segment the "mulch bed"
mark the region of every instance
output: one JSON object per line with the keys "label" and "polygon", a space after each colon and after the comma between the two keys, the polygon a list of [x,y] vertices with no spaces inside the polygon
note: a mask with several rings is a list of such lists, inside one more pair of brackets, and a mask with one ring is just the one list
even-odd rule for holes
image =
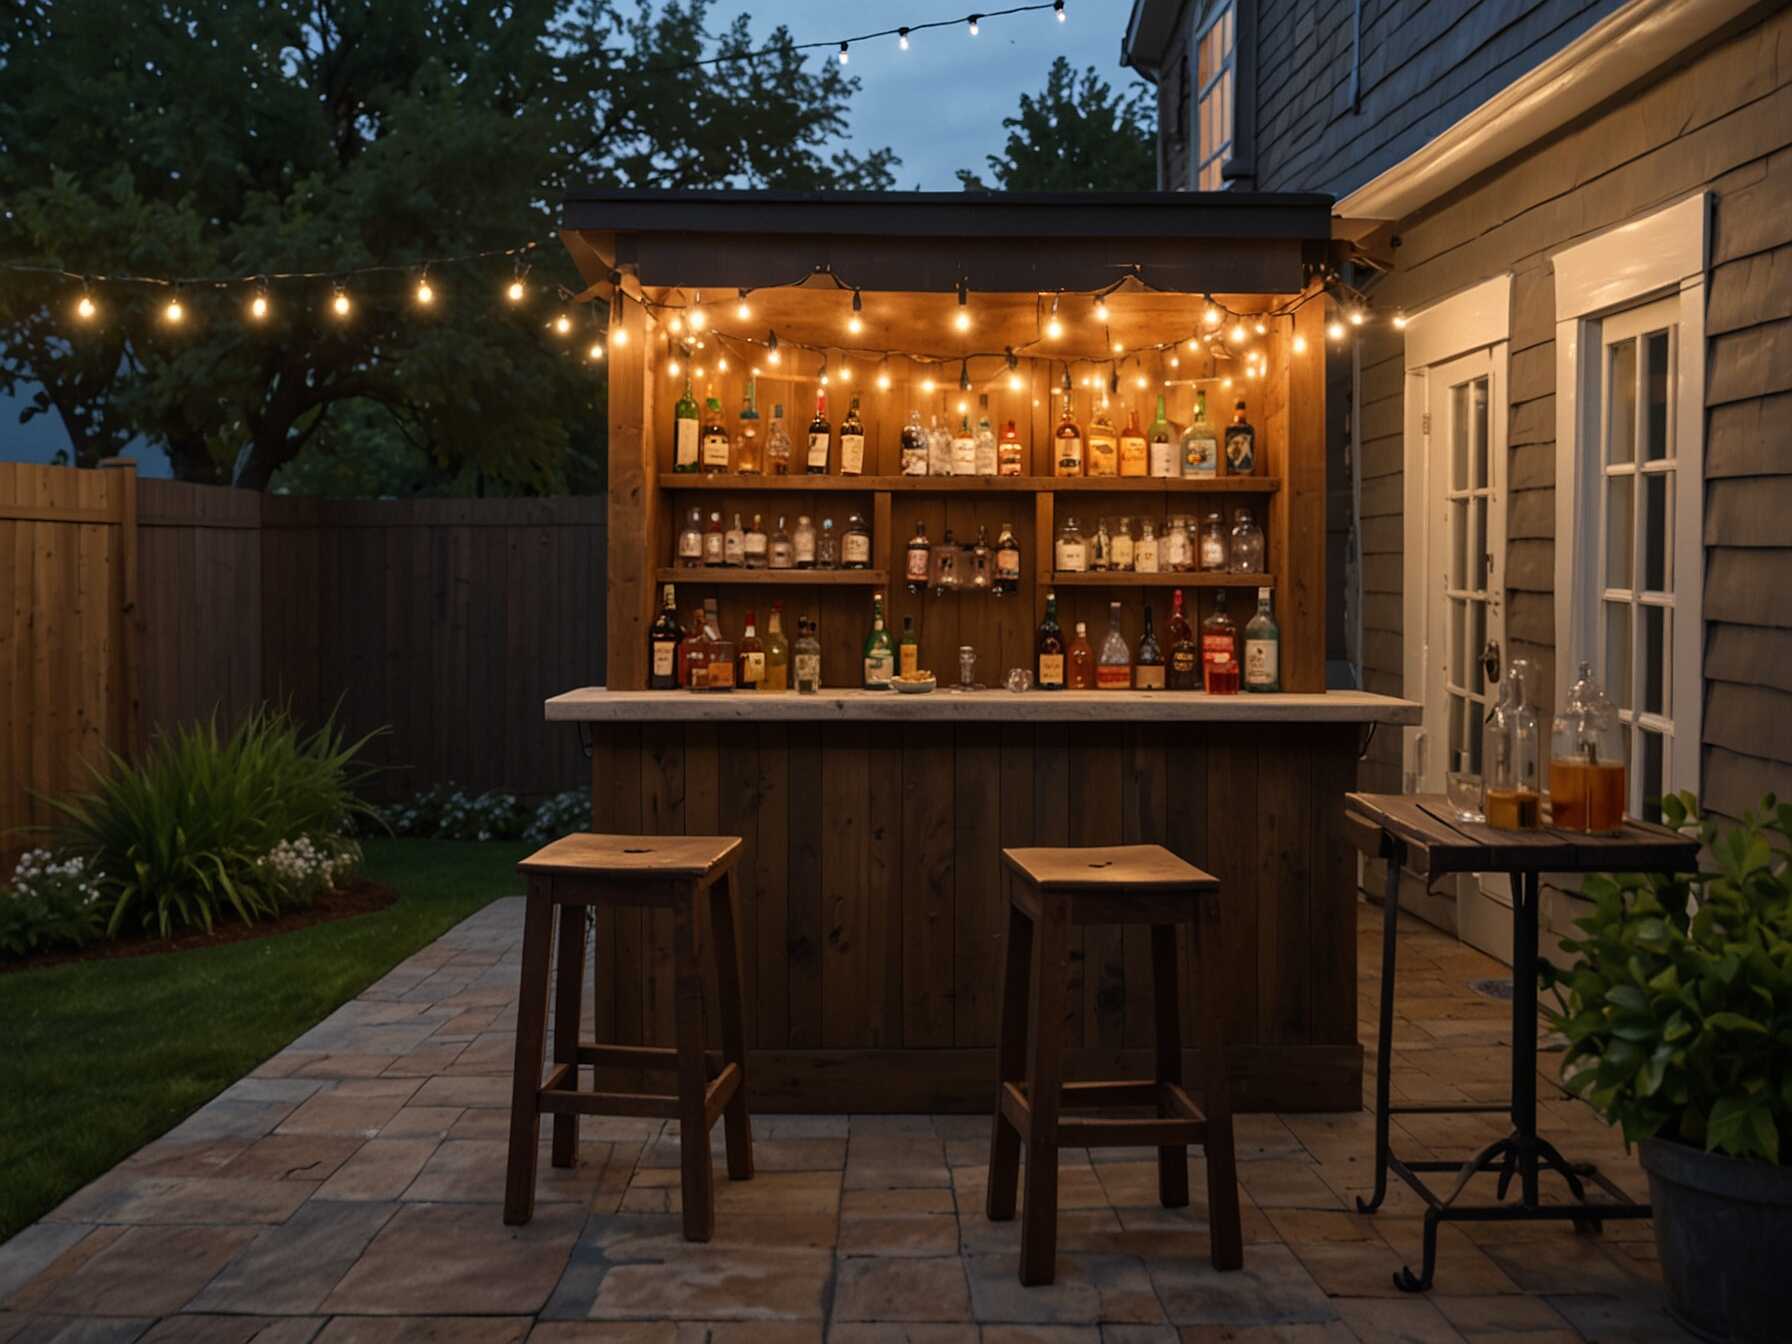
{"label": "mulch bed", "polygon": [[248,925],[233,918],[217,922],[209,935],[202,928],[188,930],[166,938],[132,934],[77,949],[42,952],[20,960],[0,960],[0,974],[77,962],[149,956],[274,936],[319,924],[360,916],[388,908],[399,899],[395,888],[357,876],[345,888],[322,895],[309,910],[293,911]]}

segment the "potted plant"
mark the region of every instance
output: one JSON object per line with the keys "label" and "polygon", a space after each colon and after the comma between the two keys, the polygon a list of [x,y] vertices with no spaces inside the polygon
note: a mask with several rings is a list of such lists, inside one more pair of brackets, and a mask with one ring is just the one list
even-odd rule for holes
{"label": "potted plant", "polygon": [[1700,839],[1714,869],[1682,876],[1595,875],[1581,888],[1594,912],[1575,923],[1586,935],[1563,944],[1577,959],[1567,971],[1550,971],[1562,1010],[1549,1015],[1569,1043],[1562,1069],[1564,1083],[1638,1144],[1649,1179],[1658,1247],[1671,1311],[1705,1339],[1741,1341],[1785,1340],[1792,1329],[1792,1275],[1786,1271],[1792,1239],[1792,808],[1771,797],[1727,832],[1699,814],[1693,795],[1682,794],[1662,802],[1664,823]]}

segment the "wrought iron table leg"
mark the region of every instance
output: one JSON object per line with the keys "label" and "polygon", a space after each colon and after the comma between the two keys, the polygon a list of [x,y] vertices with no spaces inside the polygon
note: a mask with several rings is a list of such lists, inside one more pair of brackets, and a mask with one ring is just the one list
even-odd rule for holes
{"label": "wrought iron table leg", "polygon": [[1511,1118],[1514,1125],[1522,1204],[1534,1208],[1539,1204],[1537,1129],[1536,1122],[1537,982],[1539,878],[1536,873],[1509,874],[1515,917],[1514,940],[1513,1064]]}
{"label": "wrought iron table leg", "polygon": [[1375,1183],[1372,1197],[1366,1201],[1358,1196],[1355,1204],[1360,1213],[1375,1213],[1386,1197],[1390,1150],[1389,1132],[1391,1099],[1391,1039],[1394,1008],[1396,943],[1400,877],[1403,858],[1403,845],[1386,845],[1387,876],[1384,897],[1384,920],[1377,1055],[1375,1126]]}
{"label": "wrought iron table leg", "polygon": [[1400,1291],[1412,1293],[1427,1291],[1433,1284],[1436,1265],[1436,1252],[1439,1216],[1436,1209],[1429,1209],[1424,1219],[1421,1272],[1416,1277],[1408,1266],[1403,1266],[1393,1277],[1394,1284]]}

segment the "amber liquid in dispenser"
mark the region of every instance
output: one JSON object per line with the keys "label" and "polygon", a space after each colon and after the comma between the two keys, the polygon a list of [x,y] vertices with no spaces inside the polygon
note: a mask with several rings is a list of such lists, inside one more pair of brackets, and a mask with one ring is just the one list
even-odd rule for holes
{"label": "amber liquid in dispenser", "polygon": [[1558,829],[1594,834],[1614,833],[1622,824],[1626,791],[1626,770],[1622,764],[1595,763],[1576,759],[1553,758],[1550,763],[1550,794],[1552,806],[1552,826]]}
{"label": "amber liquid in dispenser", "polygon": [[1487,825],[1495,829],[1514,830],[1532,830],[1540,826],[1540,795],[1533,790],[1520,788],[1502,789],[1488,788],[1484,794],[1483,809]]}

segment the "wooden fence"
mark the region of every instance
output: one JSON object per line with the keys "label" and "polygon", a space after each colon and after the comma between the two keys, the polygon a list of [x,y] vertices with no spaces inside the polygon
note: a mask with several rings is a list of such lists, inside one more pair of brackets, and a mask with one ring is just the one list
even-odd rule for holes
{"label": "wooden fence", "polygon": [[66,789],[110,748],[130,754],[158,729],[213,715],[226,727],[265,700],[286,702],[309,724],[332,712],[352,735],[389,725],[366,753],[382,768],[374,793],[389,799],[450,779],[471,789],[505,787],[532,797],[587,784],[586,765],[572,728],[542,722],[541,701],[560,689],[603,682],[605,527],[602,498],[364,501],[295,498],[137,478],[132,470],[85,471],[0,463],[0,698],[7,724],[0,741],[0,851],[20,848],[16,828],[46,819],[33,794]]}

